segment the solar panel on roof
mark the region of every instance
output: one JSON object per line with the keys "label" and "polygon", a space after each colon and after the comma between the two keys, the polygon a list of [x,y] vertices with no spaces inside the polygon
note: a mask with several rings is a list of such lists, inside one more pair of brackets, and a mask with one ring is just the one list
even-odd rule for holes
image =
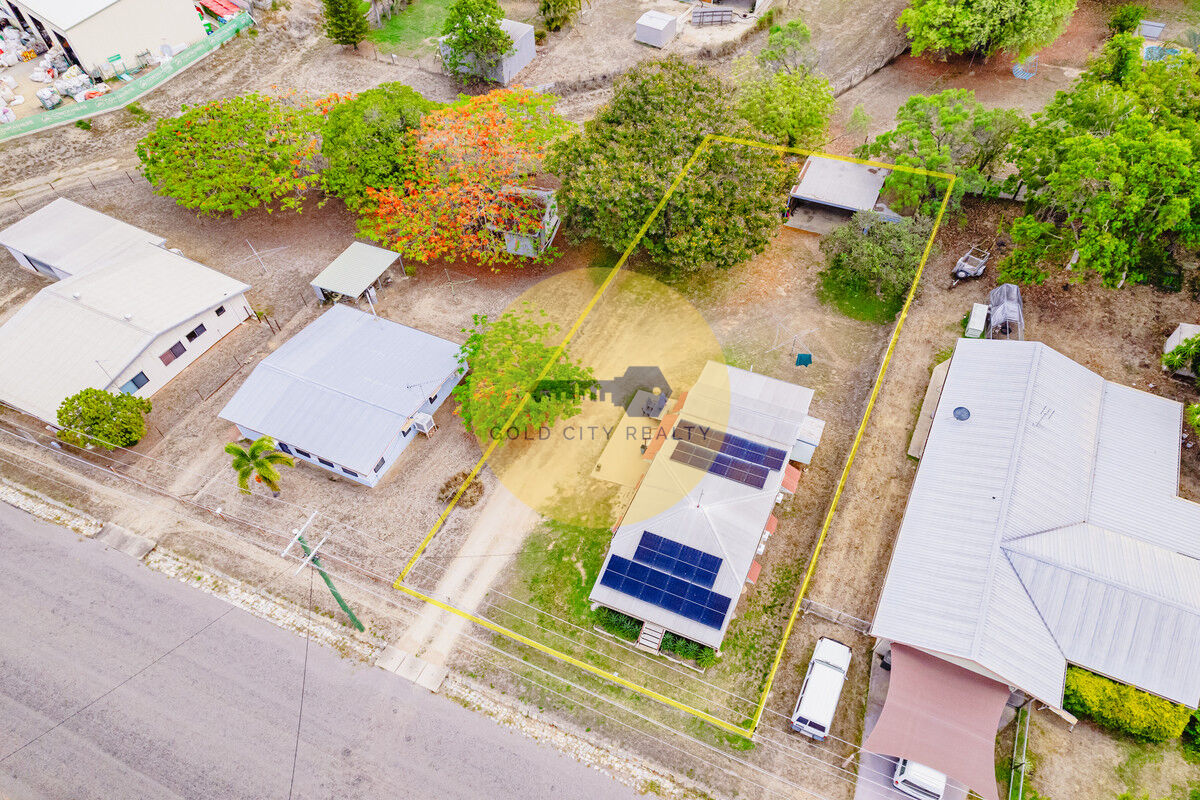
{"label": "solar panel on roof", "polygon": [[672,433],[674,439],[689,442],[707,449],[774,470],[781,469],[787,459],[787,451],[759,443],[710,426],[703,426],[685,419],[678,422]]}
{"label": "solar panel on roof", "polygon": [[709,588],[713,586],[722,562],[721,558],[657,535],[645,530],[633,557],[634,561],[658,569],[675,576]]}
{"label": "solar panel on roof", "polygon": [[720,629],[731,604],[731,598],[714,592],[709,588],[619,556],[613,555],[600,578],[601,585],[680,615],[709,627]]}
{"label": "solar panel on roof", "polygon": [[671,460],[682,463],[757,489],[763,489],[770,471],[766,466],[749,463],[722,453],[717,453],[687,441],[678,441],[670,456]]}

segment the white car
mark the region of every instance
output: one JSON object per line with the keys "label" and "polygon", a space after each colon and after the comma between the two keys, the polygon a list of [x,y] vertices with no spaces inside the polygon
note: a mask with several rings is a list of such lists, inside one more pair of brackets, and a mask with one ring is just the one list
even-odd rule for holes
{"label": "white car", "polygon": [[850,648],[838,641],[824,637],[818,640],[808,667],[799,697],[791,718],[791,729],[819,741],[825,741],[834,717],[851,658]]}
{"label": "white car", "polygon": [[907,759],[901,759],[897,765],[893,777],[893,784],[896,789],[908,796],[920,800],[942,800],[945,792],[947,781],[947,776],[931,768]]}

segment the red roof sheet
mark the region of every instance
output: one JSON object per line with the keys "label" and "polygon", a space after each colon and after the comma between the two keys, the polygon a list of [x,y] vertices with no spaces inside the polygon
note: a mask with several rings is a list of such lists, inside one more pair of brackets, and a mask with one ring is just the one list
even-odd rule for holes
{"label": "red roof sheet", "polygon": [[785,467],[782,483],[782,488],[786,491],[793,494],[796,492],[801,475],[800,470],[788,463]]}

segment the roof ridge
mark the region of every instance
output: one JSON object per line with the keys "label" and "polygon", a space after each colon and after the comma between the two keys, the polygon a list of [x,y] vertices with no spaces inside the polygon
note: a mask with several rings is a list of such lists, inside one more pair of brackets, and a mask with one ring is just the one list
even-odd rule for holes
{"label": "roof ridge", "polygon": [[419,408],[405,415],[361,397],[330,386],[325,383],[305,377],[274,364],[267,364],[264,359],[255,369],[266,368],[285,376],[317,387],[330,392],[378,409],[394,415],[411,417]]}
{"label": "roof ridge", "polygon": [[[1092,454],[1090,462],[1090,473],[1085,503],[1084,524],[1088,524],[1090,517],[1095,489],[1100,442],[1099,433],[1104,420],[1105,408],[1105,400],[1109,393],[1110,383],[1106,378],[1100,376],[1102,384],[1094,429],[1092,435]],[[1178,496],[1178,483],[1175,491]]]}
{"label": "roof ridge", "polygon": [[1001,553],[1003,534],[1009,514],[1013,487],[1027,427],[1030,403],[1036,385],[1045,345],[1038,343],[1030,343],[1035,345],[1027,374],[1026,386],[1019,419],[1014,437],[1001,499],[1001,506],[984,577],[981,595],[981,605],[971,642],[970,650],[972,658],[979,659],[982,632],[989,614],[996,559]]}
{"label": "roof ridge", "polygon": [[1018,584],[1028,600],[1063,659],[1067,661],[1066,654],[1053,629],[1048,623],[1042,611],[1040,606],[1029,591],[1019,571],[1013,563],[1011,555],[1007,552],[1007,548],[1003,548],[1002,552],[1005,560]]}

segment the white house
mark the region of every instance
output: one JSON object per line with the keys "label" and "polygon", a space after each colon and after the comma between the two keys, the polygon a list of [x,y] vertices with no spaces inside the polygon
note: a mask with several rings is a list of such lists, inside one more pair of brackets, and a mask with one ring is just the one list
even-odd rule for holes
{"label": "white house", "polygon": [[459,346],[449,341],[338,303],[264,359],[255,369],[218,416],[235,424],[243,437],[253,439],[266,435],[275,439],[280,450],[368,486],[375,486],[419,432],[431,434],[435,429],[432,417],[461,379],[458,361]]}
{"label": "white house", "polygon": [[61,198],[0,233],[0,241],[24,268],[58,279],[40,291],[0,328],[0,400],[54,425],[61,401],[87,387],[150,396],[251,314],[244,293],[251,287],[164,248],[161,238]]}
{"label": "white house", "polygon": [[0,0],[0,11],[26,32],[45,43],[48,48],[60,46],[70,59],[87,71],[106,70],[122,65],[126,68],[136,66],[138,53],[148,52],[153,56],[175,52],[206,37],[206,31],[192,0]]}

